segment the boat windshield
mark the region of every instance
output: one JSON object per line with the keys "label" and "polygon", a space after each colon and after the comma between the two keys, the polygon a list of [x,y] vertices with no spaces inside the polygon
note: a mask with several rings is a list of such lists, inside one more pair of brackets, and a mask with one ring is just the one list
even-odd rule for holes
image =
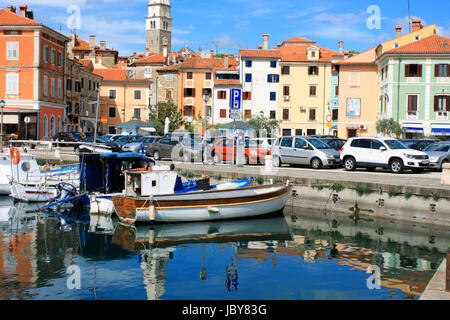
{"label": "boat windshield", "polygon": [[397,140],[385,140],[384,142],[387,144],[390,149],[407,149],[407,148],[404,144]]}

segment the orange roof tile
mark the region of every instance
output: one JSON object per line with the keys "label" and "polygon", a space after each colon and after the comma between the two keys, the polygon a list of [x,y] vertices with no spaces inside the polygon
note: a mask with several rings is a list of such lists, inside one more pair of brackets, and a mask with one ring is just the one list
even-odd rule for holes
{"label": "orange roof tile", "polygon": [[213,82],[217,85],[240,85],[240,80],[219,79],[217,79]]}
{"label": "orange roof tile", "polygon": [[95,69],[94,68],[93,73],[103,77],[103,81],[123,81],[127,80],[127,75],[128,71],[127,70],[119,69]]}
{"label": "orange roof tile", "polygon": [[[312,45],[286,45],[279,48],[279,50],[281,53],[281,60],[288,62],[304,62],[308,61],[307,56],[308,49]],[[319,46],[313,44],[320,49],[320,56],[318,61],[331,61],[333,58],[333,56],[343,56],[339,53]]]}
{"label": "orange roof tile", "polygon": [[280,58],[281,56],[279,51],[277,50],[272,50],[254,49],[241,49],[240,52],[241,57],[250,57],[259,58],[257,57],[266,58]]}
{"label": "orange roof tile", "polygon": [[285,40],[284,43],[309,43],[314,44],[315,42],[315,41],[299,37],[297,37],[287,40]]}
{"label": "orange roof tile", "polygon": [[376,50],[377,46],[363,52],[356,54],[349,58],[341,61],[336,61],[335,64],[344,65],[353,65],[370,64],[374,64],[376,59]]}
{"label": "orange roof tile", "polygon": [[[86,51],[90,51],[90,46],[89,42],[87,42],[81,39],[80,39],[77,35],[75,39],[76,43],[75,46],[71,49],[73,50]],[[118,52],[117,50],[109,49],[102,49],[98,46],[95,46],[95,51],[103,51]]]}
{"label": "orange roof tile", "polygon": [[148,56],[143,55],[143,57],[139,57],[137,61],[134,62],[137,63],[165,63],[166,59],[163,54],[164,53],[159,53],[157,54],[156,54]]}
{"label": "orange roof tile", "polygon": [[450,53],[450,38],[445,37],[437,35],[432,35],[422,39],[388,51],[386,53]]}
{"label": "orange roof tile", "polygon": [[0,25],[42,25],[40,22],[27,18],[12,12],[6,9],[0,9]]}

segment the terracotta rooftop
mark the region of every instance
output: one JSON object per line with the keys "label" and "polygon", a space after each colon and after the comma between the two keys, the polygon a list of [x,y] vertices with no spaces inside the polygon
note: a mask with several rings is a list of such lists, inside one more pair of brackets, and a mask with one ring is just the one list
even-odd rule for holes
{"label": "terracotta rooftop", "polygon": [[349,58],[344,60],[335,62],[335,64],[343,65],[347,65],[368,64],[372,64],[375,62],[376,58],[376,50],[377,46],[367,50],[363,52],[356,54]]}
{"label": "terracotta rooftop", "polygon": [[284,43],[309,43],[314,44],[315,42],[315,41],[299,37],[297,37],[287,40],[285,40]]}
{"label": "terracotta rooftop", "polygon": [[161,64],[165,63],[166,59],[163,54],[164,53],[158,53],[160,54],[156,54],[148,56],[143,55],[142,57],[136,57],[139,59],[134,63],[161,63]]}
{"label": "terracotta rooftop", "polygon": [[222,79],[217,79],[213,82],[217,85],[241,85],[240,80],[236,80]]}
{"label": "terracotta rooftop", "polygon": [[[72,49],[72,50],[85,51],[90,51],[90,46],[89,42],[87,42],[81,39],[77,36],[75,36],[75,45]],[[101,51],[118,52],[117,50],[109,49],[101,49],[100,46],[95,45],[95,51]]]}
{"label": "terracotta rooftop", "polygon": [[94,72],[93,73],[103,77],[103,81],[126,81],[127,79],[127,75],[128,71],[127,70],[119,69],[96,69],[92,71]]}
{"label": "terracotta rooftop", "polygon": [[428,37],[427,37],[397,48],[387,51],[386,53],[450,53],[450,38],[445,37],[437,35],[433,35]]}
{"label": "terracotta rooftop", "polygon": [[277,50],[272,50],[254,49],[241,49],[240,52],[241,57],[246,57],[259,58],[257,57],[266,58],[280,58],[281,56],[279,51]]}
{"label": "terracotta rooftop", "polygon": [[6,9],[0,9],[0,25],[42,25],[40,22],[27,18],[12,12]]}
{"label": "terracotta rooftop", "polygon": [[[281,53],[281,60],[288,62],[298,62],[311,61],[307,59],[308,48],[312,46],[311,44],[307,44],[303,45],[284,45],[278,49]],[[314,44],[313,46],[320,48],[319,55],[319,59],[314,61],[331,61],[333,58],[333,56],[342,56],[342,54]]]}

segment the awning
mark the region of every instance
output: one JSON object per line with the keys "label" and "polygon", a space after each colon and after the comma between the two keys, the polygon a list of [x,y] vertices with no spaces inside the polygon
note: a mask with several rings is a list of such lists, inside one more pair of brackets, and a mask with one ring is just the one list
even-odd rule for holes
{"label": "awning", "polygon": [[433,123],[435,124],[431,124],[432,129],[431,133],[432,135],[441,136],[449,136],[450,134],[450,123]]}
{"label": "awning", "polygon": [[424,129],[423,128],[423,124],[421,123],[403,123],[402,126],[406,131],[408,133],[423,133]]}

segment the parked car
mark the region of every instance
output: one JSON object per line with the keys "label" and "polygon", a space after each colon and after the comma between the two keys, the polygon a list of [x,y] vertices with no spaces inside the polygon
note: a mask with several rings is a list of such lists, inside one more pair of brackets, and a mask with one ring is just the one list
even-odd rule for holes
{"label": "parked car", "polygon": [[70,142],[79,142],[82,140],[82,136],[80,132],[60,132],[53,136],[52,139],[53,141]]}
{"label": "parked car", "polygon": [[336,136],[330,135],[314,135],[310,136],[311,138],[324,139],[332,139],[336,138]]}
{"label": "parked car", "polygon": [[194,161],[198,162],[202,162],[204,157],[203,153],[204,151],[204,145],[202,137],[197,137],[193,139],[191,138],[185,138],[173,148],[173,154],[182,156],[183,162],[190,162]]}
{"label": "parked car", "polygon": [[173,157],[173,151],[172,153],[173,148],[177,146],[180,142],[176,139],[172,139],[169,137],[164,137],[159,139],[155,142],[150,144],[147,149],[146,154],[154,158],[154,160],[160,160],[164,158],[169,158],[173,160],[181,160],[182,154],[178,154]]}
{"label": "parked car", "polygon": [[276,138],[253,138],[255,139],[251,139],[251,141],[255,142],[258,146],[265,149],[269,149],[269,151],[272,147],[272,146],[276,140]]}
{"label": "parked car", "polygon": [[121,147],[122,147],[127,144],[136,142],[141,139],[142,139],[142,136],[136,135],[124,135],[113,141],[116,143]]}
{"label": "parked car", "polygon": [[349,139],[341,151],[341,158],[344,163],[344,168],[348,171],[353,171],[360,167],[370,170],[374,170],[379,167],[384,168],[389,168],[394,173],[401,173],[406,169],[411,169],[415,172],[421,172],[430,166],[429,156],[423,152],[409,148],[396,139],[375,137],[355,137]]}
{"label": "parked car", "polygon": [[[105,137],[97,137],[96,142],[95,148],[95,152],[119,152],[121,151],[121,147],[117,144],[113,142],[109,142]],[[76,154],[85,153],[89,153],[94,152],[94,147],[93,143],[95,139],[91,136],[86,138],[81,141],[82,143],[74,146],[74,151]]]}
{"label": "parked car", "polygon": [[142,148],[146,153],[146,151],[150,144],[154,143],[158,138],[159,137],[150,136],[146,136],[139,139],[134,142],[126,144],[122,146],[122,151],[125,152],[140,152]]}
{"label": "parked car", "polygon": [[442,171],[443,165],[445,163],[449,163],[450,161],[450,141],[445,141],[447,142],[441,142],[433,143],[423,150],[429,157],[430,159],[430,167],[437,170]]}
{"label": "parked car", "polygon": [[282,164],[307,165],[311,166],[315,169],[319,169],[323,167],[339,167],[342,163],[338,152],[330,147],[330,146],[321,140],[316,138],[300,136],[279,137],[272,148],[273,162],[273,166],[280,167]]}
{"label": "parked car", "polygon": [[[236,139],[235,139],[227,138],[221,138],[216,141],[214,148],[214,162],[219,163],[225,161],[233,161],[233,153],[234,155],[234,160],[236,159],[237,145]],[[264,163],[267,155],[271,155],[271,151],[268,149],[261,148],[254,142],[248,139],[246,139],[244,143],[245,160],[245,164],[256,163]]]}
{"label": "parked car", "polygon": [[421,139],[413,140],[403,139],[398,141],[402,142],[402,143],[407,147],[411,149],[422,151],[427,147],[432,144],[438,142],[439,142],[439,140],[431,139]]}
{"label": "parked car", "polygon": [[339,152],[342,148],[346,142],[346,140],[337,138],[325,138],[320,140],[324,142],[332,148]]}

